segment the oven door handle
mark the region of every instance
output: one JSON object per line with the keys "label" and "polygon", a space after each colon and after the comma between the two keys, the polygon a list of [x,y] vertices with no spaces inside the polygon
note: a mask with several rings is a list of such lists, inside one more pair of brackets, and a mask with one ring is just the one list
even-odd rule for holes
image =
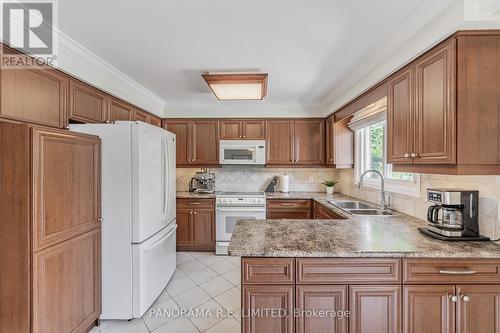
{"label": "oven door handle", "polygon": [[244,208],[240,207],[230,207],[232,208],[224,207],[220,207],[216,208],[216,210],[222,212],[265,212],[266,210],[265,208],[253,207],[248,207]]}

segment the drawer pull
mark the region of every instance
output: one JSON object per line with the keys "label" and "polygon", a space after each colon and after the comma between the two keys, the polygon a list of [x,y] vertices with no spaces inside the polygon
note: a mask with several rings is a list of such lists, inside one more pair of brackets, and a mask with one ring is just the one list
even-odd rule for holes
{"label": "drawer pull", "polygon": [[470,297],[466,295],[461,295],[461,299],[465,302],[469,302],[470,301]]}
{"label": "drawer pull", "polygon": [[439,272],[440,274],[457,275],[472,275],[477,273],[476,271],[470,270],[461,271],[447,270],[440,270]]}
{"label": "drawer pull", "polygon": [[291,203],[283,203],[280,205],[285,206],[294,206],[297,204]]}
{"label": "drawer pull", "polygon": [[458,297],[454,295],[450,295],[449,297],[452,302],[457,302],[458,301]]}
{"label": "drawer pull", "polygon": [[201,203],[197,202],[192,202],[188,204],[192,205],[198,205]]}

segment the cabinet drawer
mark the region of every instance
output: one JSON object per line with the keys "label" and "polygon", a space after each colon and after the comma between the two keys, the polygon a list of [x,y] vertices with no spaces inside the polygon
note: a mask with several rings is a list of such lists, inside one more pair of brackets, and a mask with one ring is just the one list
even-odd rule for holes
{"label": "cabinet drawer", "polygon": [[177,208],[210,208],[214,209],[215,205],[214,199],[190,199],[181,198],[177,199]]}
{"label": "cabinet drawer", "polygon": [[302,258],[297,260],[297,284],[357,284],[400,283],[401,269],[400,259],[381,259],[347,258]]}
{"label": "cabinet drawer", "polygon": [[274,209],[282,209],[293,210],[297,209],[302,210],[306,210],[311,209],[311,200],[305,199],[306,200],[299,199],[301,200],[289,199],[270,199],[268,200],[267,201],[267,208],[271,210]]}
{"label": "cabinet drawer", "polygon": [[243,284],[294,284],[295,261],[293,258],[243,258],[242,261]]}
{"label": "cabinet drawer", "polygon": [[268,210],[267,213],[267,219],[311,219],[311,215],[312,215],[310,210],[294,210],[290,209],[292,210],[274,210],[272,211]]}
{"label": "cabinet drawer", "polygon": [[496,259],[403,259],[403,277],[404,283],[416,283],[418,284],[443,283],[449,284],[454,283],[498,283],[500,280],[500,260]]}

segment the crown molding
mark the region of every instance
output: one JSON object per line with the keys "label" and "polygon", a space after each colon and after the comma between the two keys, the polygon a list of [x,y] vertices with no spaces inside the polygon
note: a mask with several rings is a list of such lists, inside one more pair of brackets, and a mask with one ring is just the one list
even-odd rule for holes
{"label": "crown molding", "polygon": [[80,44],[64,33],[57,30],[57,61],[56,66],[62,70],[107,92],[121,98],[162,118],[165,107],[165,101],[143,86]]}
{"label": "crown molding", "polygon": [[321,105],[317,103],[302,104],[298,103],[267,103],[264,101],[215,101],[213,102],[166,102],[164,115],[168,118],[204,118],[247,117],[266,117],[270,118],[295,117],[323,117]]}

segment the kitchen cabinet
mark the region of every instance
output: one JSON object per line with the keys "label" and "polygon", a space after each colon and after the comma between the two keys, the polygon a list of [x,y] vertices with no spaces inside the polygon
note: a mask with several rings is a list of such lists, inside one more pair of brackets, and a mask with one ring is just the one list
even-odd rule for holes
{"label": "kitchen cabinet", "polygon": [[[294,285],[243,285],[242,289],[243,307],[243,314],[247,314],[250,311],[262,311],[262,316],[251,316],[245,315],[242,319],[242,332],[255,332],[294,333],[294,319],[293,315],[294,303]],[[272,314],[270,309],[279,309],[279,313]]]}
{"label": "kitchen cabinet", "polygon": [[456,59],[456,39],[452,39],[421,57],[408,67],[398,73],[388,81],[388,162],[396,164],[456,164],[456,109],[454,99],[456,95],[455,91]]}
{"label": "kitchen cabinet", "polygon": [[3,257],[0,263],[0,292],[3,301],[0,305],[0,328],[10,332],[86,332],[96,323],[101,311],[101,280],[100,234],[101,230],[100,183],[100,141],[98,137],[57,129],[42,128],[29,125],[0,122],[0,186],[2,193],[0,208],[2,212],[0,242],[0,251]]}
{"label": "kitchen cabinet", "polygon": [[294,150],[295,164],[306,165],[320,165],[324,164],[324,119],[299,119],[294,121]]}
{"label": "kitchen cabinet", "polygon": [[225,119],[220,121],[219,120],[220,135],[220,139],[223,140],[239,139],[246,140],[254,139],[265,140],[265,121],[261,120],[245,120]]}
{"label": "kitchen cabinet", "polygon": [[158,117],[153,115],[149,114],[146,122],[150,124],[155,126],[159,127],[163,126],[161,124],[161,118]]}
{"label": "kitchen cabinet", "polygon": [[346,218],[341,215],[336,213],[330,209],[319,203],[315,201],[314,200],[313,207],[313,218],[316,219],[344,219]]}
{"label": "kitchen cabinet", "polygon": [[410,67],[402,70],[389,79],[387,84],[388,88],[387,107],[387,157],[388,163],[399,164],[412,164],[413,160],[409,156],[413,152],[414,140],[414,68]]}
{"label": "kitchen cabinet", "polygon": [[207,120],[163,120],[163,128],[176,134],[176,149],[177,165],[182,166],[218,165],[219,161],[219,146],[218,125],[217,121]]}
{"label": "kitchen cabinet", "polygon": [[270,120],[266,121],[267,165],[322,165],[324,162],[324,123],[323,119],[302,119],[298,120]]}
{"label": "kitchen cabinet", "polygon": [[267,207],[266,214],[268,219],[312,219],[312,203],[310,199],[267,199]]}
{"label": "kitchen cabinet", "polygon": [[460,301],[457,305],[457,313],[458,317],[457,324],[457,333],[483,332],[488,333],[498,332],[500,328],[500,285],[457,285],[457,294]]}
{"label": "kitchen cabinet", "polygon": [[109,113],[109,121],[112,122],[122,120],[133,120],[133,115],[134,107],[122,101],[115,98],[111,97],[108,102],[109,106],[108,105]]}
{"label": "kitchen cabinet", "polygon": [[350,295],[349,299],[350,305],[351,315],[349,319],[349,331],[354,332],[363,333],[380,332],[397,333],[401,332],[401,286],[382,285],[374,286],[369,285],[361,286],[354,285],[350,287]]}
{"label": "kitchen cabinet", "polygon": [[456,316],[455,303],[453,298],[455,294],[455,286],[451,285],[427,285],[425,286],[404,286],[404,297],[403,295],[404,311],[403,321],[404,323],[404,333],[418,333],[422,332],[437,333],[455,333],[455,318]]}
{"label": "kitchen cabinet", "polygon": [[108,95],[89,85],[72,78],[70,81],[69,98],[69,120],[88,123],[102,123],[108,121]]}
{"label": "kitchen cabinet", "polygon": [[179,198],[177,201],[177,239],[177,251],[214,251],[215,247],[215,203],[213,199],[189,199]]}
{"label": "kitchen cabinet", "polygon": [[354,133],[348,126],[351,117],[348,117],[342,120],[335,122],[334,120],[334,116],[332,115],[325,120],[325,151],[326,149],[325,165],[337,168],[353,168],[354,164]]}
{"label": "kitchen cabinet", "polygon": [[149,114],[142,110],[135,108],[134,107],[133,112],[132,120],[137,121],[141,121],[147,123],[148,123],[148,120]]}
{"label": "kitchen cabinet", "polygon": [[[313,313],[313,311],[328,311],[329,314],[336,314],[348,308],[348,286],[344,285],[337,286],[329,285],[301,285],[296,287],[296,308],[301,315],[296,318],[296,333],[303,333],[329,332],[340,333],[348,333],[348,323],[347,319],[329,315],[327,316],[306,316],[305,313]],[[353,332],[365,332],[361,330],[350,330]]]}
{"label": "kitchen cabinet", "polygon": [[388,101],[387,118],[387,161],[393,164],[393,171],[447,174],[500,174],[500,117],[496,111],[498,107],[498,91],[500,87],[500,56],[500,31],[460,31],[412,62],[390,77],[387,82],[387,97]]}
{"label": "kitchen cabinet", "polygon": [[[64,128],[67,126],[69,77],[63,73],[49,67],[37,68],[24,67],[15,69],[0,69],[0,117],[9,120],[25,122],[53,127]],[[18,55],[22,58],[26,58],[28,56]],[[4,51],[9,48],[3,46]]]}

